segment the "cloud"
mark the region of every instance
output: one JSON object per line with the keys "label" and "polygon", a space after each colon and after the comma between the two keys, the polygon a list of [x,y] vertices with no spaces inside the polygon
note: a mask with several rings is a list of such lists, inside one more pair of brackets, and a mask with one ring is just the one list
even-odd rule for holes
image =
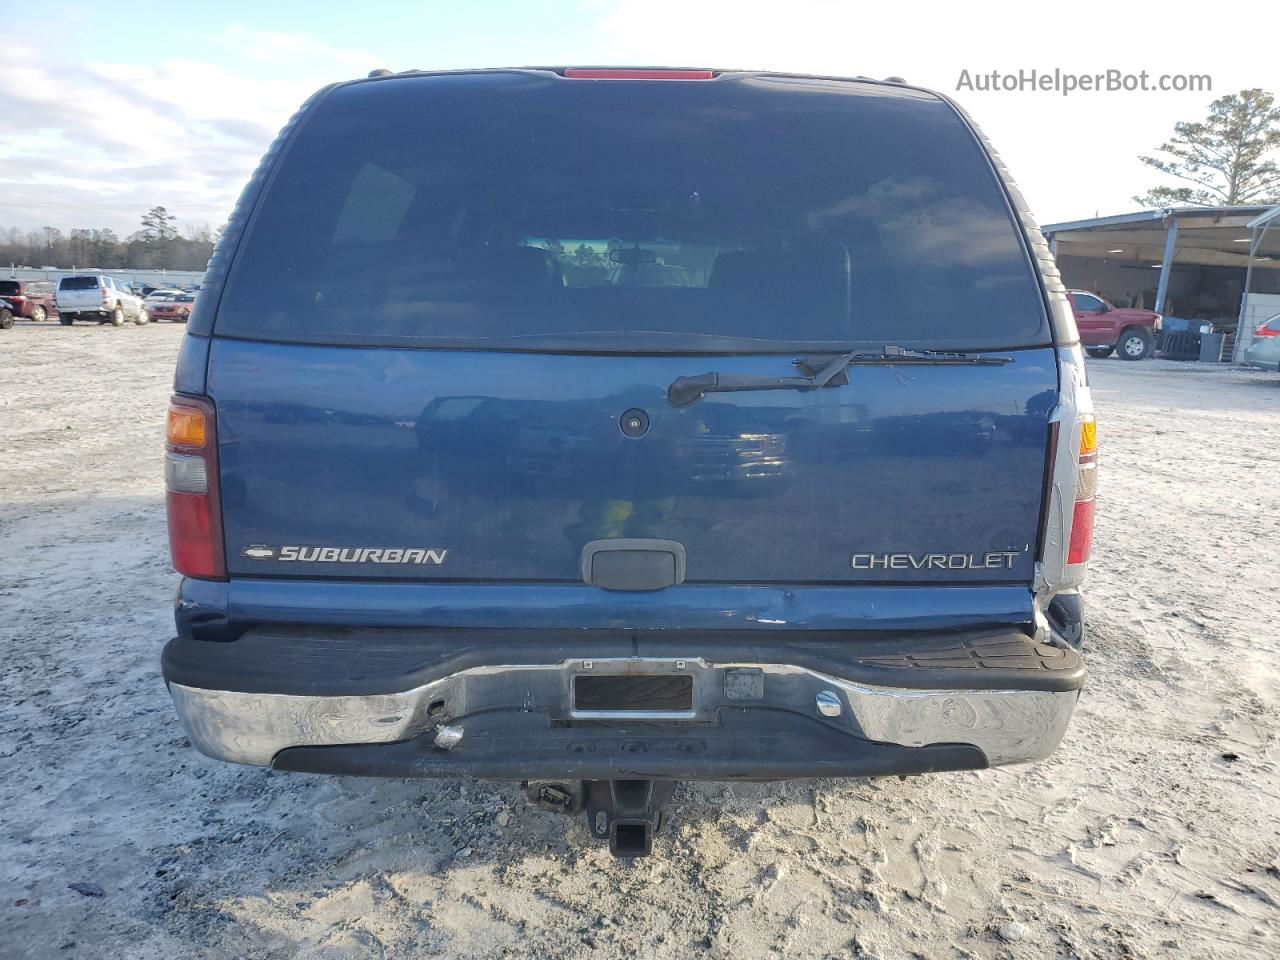
{"label": "cloud", "polygon": [[324,64],[344,75],[361,76],[368,72],[379,59],[368,51],[346,47],[335,47],[312,35],[300,33],[285,33],[253,30],[235,23],[217,35],[214,42],[242,58],[268,65],[305,61]]}
{"label": "cloud", "polygon": [[329,81],[362,75],[377,58],[359,50],[332,48],[314,37],[261,32],[234,25],[208,39],[208,51],[226,60],[226,64],[169,55],[150,63],[76,62],[53,53],[39,59],[9,60],[0,75],[0,101],[5,104],[5,124],[0,136],[0,226],[112,227],[123,235],[137,229],[139,215],[154,204],[164,204],[187,224],[222,223],[270,140],[305,98]]}
{"label": "cloud", "polygon": [[[1275,83],[1265,61],[1243,56],[1230,44],[1209,44],[1179,16],[1153,16],[1150,6],[1117,4],[1108,0],[1081,0],[1049,14],[1020,0],[997,0],[982,4],[926,1],[910,5],[854,3],[846,0],[699,0],[616,0],[595,23],[591,62],[759,69],[880,78],[895,75],[956,97],[990,136],[1044,222],[1132,210],[1131,198],[1160,179],[1136,159],[1168,137],[1175,121],[1201,119],[1212,99],[1244,88]],[[1078,93],[1067,98],[1052,92],[958,92],[960,71],[1013,73],[1033,69],[1051,74],[1055,69],[1088,75],[1114,68],[1128,73],[1212,75],[1211,93]],[[1243,0],[1231,9],[1237,22],[1275,23],[1274,0]]]}
{"label": "cloud", "polygon": [[[389,49],[386,57],[353,47],[349,36],[256,30],[241,24],[186,35],[147,60],[148,50],[128,47],[116,56],[85,63],[65,30],[42,31],[39,58],[9,52],[0,71],[0,98],[5,120],[0,137],[0,226],[110,226],[127,235],[144,209],[162,202],[189,223],[220,223],[275,131],[311,92],[333,80],[362,76],[375,65],[462,65],[496,60],[738,67],[881,77],[894,74],[956,96],[992,137],[1043,221],[1064,220],[1131,209],[1130,197],[1160,180],[1136,159],[1167,138],[1175,121],[1199,118],[1216,95],[1271,82],[1264,59],[1242,56],[1233,44],[1208,45],[1178,17],[1153,17],[1148,7],[1079,0],[1046,31],[1024,2],[1005,0],[984,5],[926,2],[914,5],[857,4],[841,0],[698,0],[584,0],[569,32],[553,13],[500,17],[475,4],[447,18],[420,15],[427,28],[406,17],[388,31],[374,14],[339,28]],[[1109,68],[1213,75],[1212,94],[1085,94],[956,92],[960,71],[1063,70],[1082,73]],[[1233,9],[1239,22],[1272,22],[1271,2],[1244,0]],[[94,14],[77,12],[77,30],[92,30]]]}

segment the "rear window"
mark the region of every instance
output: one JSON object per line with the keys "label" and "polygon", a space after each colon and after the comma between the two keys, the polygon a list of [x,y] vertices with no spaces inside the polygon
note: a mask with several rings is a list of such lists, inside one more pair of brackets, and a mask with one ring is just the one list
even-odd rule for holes
{"label": "rear window", "polygon": [[93,276],[83,276],[79,277],[64,277],[59,282],[59,288],[62,290],[88,290],[97,289],[99,286],[98,278]]}
{"label": "rear window", "polygon": [[337,343],[667,349],[736,344],[743,349],[886,342],[974,348],[1045,344],[1049,337],[1039,290],[1004,194],[985,155],[951,106],[920,92],[845,82],[768,78],[697,82],[591,82],[512,74],[406,79],[344,86],[322,100],[279,162],[233,263],[215,326],[220,335]]}
{"label": "rear window", "polygon": [[15,281],[0,281],[0,296],[7,295],[17,295],[21,293],[19,283]]}

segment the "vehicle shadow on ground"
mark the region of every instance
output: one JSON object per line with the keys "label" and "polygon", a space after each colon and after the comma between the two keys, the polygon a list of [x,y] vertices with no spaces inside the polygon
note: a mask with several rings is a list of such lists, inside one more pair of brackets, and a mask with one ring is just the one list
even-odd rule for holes
{"label": "vehicle shadow on ground", "polygon": [[[259,816],[216,823],[213,835],[199,845],[199,872],[158,909],[164,926],[185,940],[207,936],[214,927],[232,936],[236,949],[339,956],[433,948],[463,955],[487,955],[508,948],[533,950],[529,955],[577,955],[558,941],[567,932],[576,945],[581,928],[595,930],[621,907],[614,899],[665,878],[694,889],[724,910],[750,892],[770,869],[774,848],[839,848],[843,841],[821,822],[824,795],[866,791],[868,781],[792,781],[768,784],[682,784],[677,792],[650,858],[617,859],[588,834],[584,817],[548,813],[526,803],[518,783],[456,780],[381,780],[248,771],[265,798]],[[701,870],[730,864],[743,883],[732,892],[708,889]],[[240,784],[228,795],[207,794],[211,810],[233,804]],[[699,919],[686,932],[691,942],[703,934]]]}

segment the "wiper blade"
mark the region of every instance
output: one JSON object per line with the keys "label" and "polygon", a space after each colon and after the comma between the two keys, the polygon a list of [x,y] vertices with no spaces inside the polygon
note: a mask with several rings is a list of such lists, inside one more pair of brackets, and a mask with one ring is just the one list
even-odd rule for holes
{"label": "wiper blade", "polygon": [[907,349],[894,345],[886,345],[880,353],[870,354],[860,354],[853,362],[868,364],[890,364],[903,361],[914,361],[934,364],[1001,365],[1013,362],[1013,358],[1008,356],[992,356],[965,353]]}
{"label": "wiper blade", "polygon": [[676,378],[667,389],[669,402],[678,407],[687,406],[708,393],[796,389],[804,390],[838,386],[847,383],[846,369],[853,365],[891,365],[905,363],[944,365],[955,364],[1000,365],[1012,362],[1013,357],[912,350],[893,345],[887,345],[877,352],[858,351],[829,358],[801,358],[794,361],[795,365],[810,373],[800,377],[770,377],[754,375],[723,374],[715,372]]}

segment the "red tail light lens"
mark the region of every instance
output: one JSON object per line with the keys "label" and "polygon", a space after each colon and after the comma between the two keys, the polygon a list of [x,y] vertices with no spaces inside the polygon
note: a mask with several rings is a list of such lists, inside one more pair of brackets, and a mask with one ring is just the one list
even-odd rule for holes
{"label": "red tail light lens", "polygon": [[170,404],[167,418],[165,466],[167,517],[172,560],[175,570],[186,576],[204,579],[225,579],[226,573],[218,485],[215,407],[206,399],[175,395]]}
{"label": "red tail light lens", "polygon": [[1096,421],[1092,415],[1085,415],[1081,428],[1077,474],[1076,494],[1068,550],[1068,564],[1078,564],[1087,562],[1090,556],[1094,524],[1097,482],[1097,440]]}
{"label": "red tail light lens", "polygon": [[1270,321],[1257,327],[1254,333],[1254,338],[1264,338],[1280,336],[1280,322],[1274,321]]}
{"label": "red tail light lens", "polygon": [[1094,523],[1094,515],[1095,499],[1075,502],[1068,554],[1068,564],[1086,563],[1090,556]]}

